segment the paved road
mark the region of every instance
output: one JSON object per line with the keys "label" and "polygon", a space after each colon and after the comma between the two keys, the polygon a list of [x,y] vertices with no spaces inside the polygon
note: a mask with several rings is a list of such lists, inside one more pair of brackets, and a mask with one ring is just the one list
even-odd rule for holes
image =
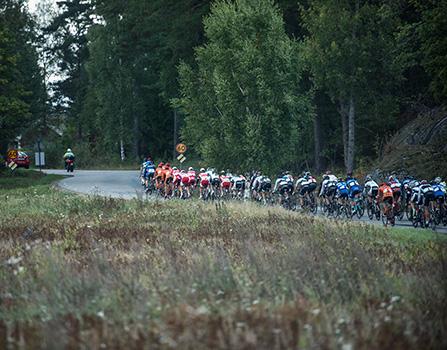
{"label": "paved road", "polygon": [[[132,198],[138,198],[142,196],[142,188],[138,179],[139,171],[105,170],[100,171],[94,170],[75,170],[74,174],[59,182],[59,186],[64,189],[84,194],[95,194],[117,198],[131,199]],[[50,174],[67,175],[67,172],[63,170],[45,170],[45,172]],[[406,220],[396,222],[396,226],[408,227],[412,227],[411,223]],[[382,225],[382,222],[377,220],[371,221],[365,215],[360,221]],[[437,231],[447,234],[447,227],[438,227]]]}
{"label": "paved road", "polygon": [[[142,188],[138,180],[139,171],[117,171],[103,170],[75,170],[74,173],[70,173],[69,177],[59,182],[59,186],[64,189],[84,194],[95,194],[117,198],[126,198],[124,199],[137,198],[142,192]],[[67,175],[67,172],[63,170],[45,170],[45,173],[61,175]]]}

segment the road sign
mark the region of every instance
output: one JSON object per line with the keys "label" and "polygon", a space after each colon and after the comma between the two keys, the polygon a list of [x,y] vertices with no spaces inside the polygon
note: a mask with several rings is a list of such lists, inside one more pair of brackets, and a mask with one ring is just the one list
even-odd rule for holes
{"label": "road sign", "polygon": [[177,152],[182,154],[186,152],[187,148],[185,144],[179,143],[181,144],[177,144],[176,149]]}
{"label": "road sign", "polygon": [[45,153],[43,152],[35,152],[35,165],[38,166],[45,166]]}
{"label": "road sign", "polygon": [[18,156],[18,151],[14,149],[10,150],[9,150],[7,154],[8,158],[11,159],[16,159]]}
{"label": "road sign", "polygon": [[11,161],[8,165],[8,166],[11,170],[15,170],[17,168],[17,164],[15,162]]}
{"label": "road sign", "polygon": [[186,157],[182,154],[181,154],[177,157],[177,161],[178,159],[182,164],[186,159]]}

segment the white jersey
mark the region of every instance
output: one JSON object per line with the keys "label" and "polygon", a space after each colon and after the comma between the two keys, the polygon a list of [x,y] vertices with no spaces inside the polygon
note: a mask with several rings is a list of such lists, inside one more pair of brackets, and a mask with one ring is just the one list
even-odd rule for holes
{"label": "white jersey", "polygon": [[373,192],[377,191],[379,187],[377,183],[373,180],[370,180],[366,182],[364,186],[364,191],[368,196],[372,196],[373,194]]}
{"label": "white jersey", "polygon": [[322,182],[319,196],[322,196],[327,188],[330,187],[336,187],[336,185],[338,180],[336,176],[331,174],[332,175],[328,175],[328,179],[323,180],[323,182]]}

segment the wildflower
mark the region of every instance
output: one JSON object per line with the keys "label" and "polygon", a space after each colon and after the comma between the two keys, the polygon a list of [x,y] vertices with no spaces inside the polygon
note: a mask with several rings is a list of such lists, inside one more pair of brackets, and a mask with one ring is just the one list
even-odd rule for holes
{"label": "wildflower", "polygon": [[320,314],[320,309],[316,308],[318,309],[314,309],[310,312],[315,316],[316,316]]}
{"label": "wildflower", "polygon": [[13,256],[9,258],[6,262],[7,265],[15,265],[22,261],[22,257],[17,257]]}
{"label": "wildflower", "polygon": [[394,303],[400,301],[400,297],[398,296],[392,296],[391,300],[389,301],[392,303]]}

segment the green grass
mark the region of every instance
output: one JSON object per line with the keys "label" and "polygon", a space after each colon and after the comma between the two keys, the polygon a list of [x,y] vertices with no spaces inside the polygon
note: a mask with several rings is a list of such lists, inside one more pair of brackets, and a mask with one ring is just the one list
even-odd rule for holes
{"label": "green grass", "polygon": [[406,349],[445,348],[447,344],[446,280],[447,262],[445,237],[426,231],[387,229],[369,225],[330,221],[287,212],[277,208],[261,208],[252,204],[233,203],[217,206],[194,201],[145,202],[79,196],[50,190],[49,178],[39,178],[40,185],[15,189],[0,189],[0,348],[23,345],[28,348],[51,347],[69,347],[75,344],[86,344],[90,347],[155,348],[225,349],[322,348]]}
{"label": "green grass", "polygon": [[37,171],[21,169],[17,169],[13,172],[8,169],[0,169],[0,192],[4,192],[6,190],[17,190],[24,189],[30,187],[34,187],[33,191],[34,190],[42,190],[48,193],[48,186],[58,180],[63,178],[63,176],[55,175],[46,175]]}

